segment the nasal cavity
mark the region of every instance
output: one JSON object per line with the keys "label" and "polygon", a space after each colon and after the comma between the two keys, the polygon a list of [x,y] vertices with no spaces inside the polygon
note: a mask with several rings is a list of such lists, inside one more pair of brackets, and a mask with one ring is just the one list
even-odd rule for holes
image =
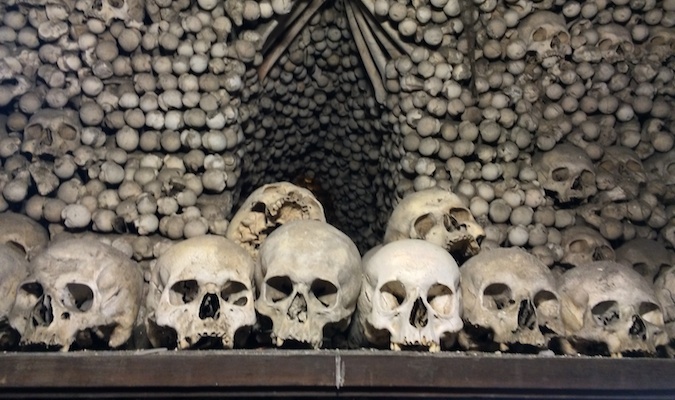
{"label": "nasal cavity", "polygon": [[647,339],[647,329],[643,319],[636,315],[633,318],[633,323],[629,330],[630,335],[637,337],[643,341]]}
{"label": "nasal cavity", "polygon": [[518,326],[523,327],[530,329],[530,330],[534,329],[536,321],[535,310],[532,304],[529,300],[526,299],[521,301],[519,308],[518,317]]}
{"label": "nasal cavity", "polygon": [[421,298],[418,298],[413,305],[409,321],[411,325],[417,328],[421,328],[425,327],[428,323],[428,313],[426,307],[423,302]]}
{"label": "nasal cavity", "polygon": [[35,306],[32,313],[32,320],[33,326],[49,326],[52,322],[54,318],[53,313],[51,302],[51,297],[45,294],[38,302]]}
{"label": "nasal cavity", "polygon": [[305,298],[301,293],[297,293],[288,309],[287,313],[288,317],[292,320],[296,320],[301,323],[305,322],[307,318],[307,304]]}
{"label": "nasal cavity", "polygon": [[199,317],[203,320],[209,318],[215,319],[218,317],[219,307],[219,300],[217,295],[209,293],[205,295],[200,306],[199,313]]}

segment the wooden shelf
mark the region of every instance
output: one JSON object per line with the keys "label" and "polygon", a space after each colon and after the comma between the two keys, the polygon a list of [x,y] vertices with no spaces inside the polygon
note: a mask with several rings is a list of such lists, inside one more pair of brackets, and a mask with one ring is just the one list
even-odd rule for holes
{"label": "wooden shelf", "polygon": [[563,398],[604,397],[621,398],[675,398],[675,360],[639,358],[554,357],[496,354],[394,352],[362,350],[347,351],[335,350],[317,351],[289,350],[176,351],[154,350],[133,352],[14,353],[0,354],[0,398],[16,398],[138,397],[194,397],[319,396],[375,397],[384,395],[400,397],[434,397]]}

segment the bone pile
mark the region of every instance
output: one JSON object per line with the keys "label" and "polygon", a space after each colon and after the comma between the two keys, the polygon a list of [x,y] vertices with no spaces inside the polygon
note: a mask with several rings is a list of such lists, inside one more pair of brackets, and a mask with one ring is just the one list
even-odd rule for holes
{"label": "bone pile", "polygon": [[[236,211],[251,192],[267,183],[289,181],[311,190],[324,208],[326,220],[345,232],[363,253],[382,242],[392,209],[410,194],[436,187],[455,194],[457,207],[470,211],[457,218],[484,232],[481,248],[522,247],[558,273],[587,261],[618,259],[648,241],[664,261],[630,262],[635,265],[671,265],[675,246],[674,190],[675,1],[439,0],[405,2],[390,0],[195,0],[8,0],[0,4],[0,190],[0,211],[20,212],[48,228],[50,237],[94,232],[142,262],[157,258],[164,243],[208,234],[232,237],[243,233],[228,229]],[[252,238],[253,253],[272,222],[265,220]],[[639,268],[653,280],[668,280],[663,268]],[[436,244],[452,247],[470,240],[465,231],[462,238],[442,239]],[[279,203],[264,204],[273,219],[285,218]],[[460,262],[476,253],[475,245],[467,254],[452,253]],[[418,224],[420,237],[435,235]]]}

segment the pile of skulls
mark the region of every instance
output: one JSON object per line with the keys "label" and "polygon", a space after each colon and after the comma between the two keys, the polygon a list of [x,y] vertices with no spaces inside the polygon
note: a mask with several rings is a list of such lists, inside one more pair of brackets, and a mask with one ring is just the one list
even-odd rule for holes
{"label": "pile of skulls", "polygon": [[[94,233],[147,269],[172,242],[210,234],[238,240],[254,258],[270,231],[294,217],[310,218],[321,209],[327,221],[352,238],[362,253],[384,242],[413,236],[445,247],[461,266],[481,249],[521,247],[559,275],[590,261],[625,261],[653,282],[666,286],[675,242],[674,120],[675,72],[675,3],[671,1],[575,0],[436,0],[408,2],[393,0],[116,0],[10,0],[0,3],[0,211],[20,213],[46,227],[51,241]],[[430,212],[408,226],[389,228],[389,220],[406,219],[409,195],[436,188],[455,195],[452,217],[441,217]],[[308,195],[271,182],[290,181],[312,192],[317,202],[299,200],[297,207],[284,207],[284,199]],[[438,229],[462,225],[469,213],[474,221],[450,239]],[[248,202],[247,196],[268,182],[274,187],[256,195],[267,199]],[[250,210],[248,217],[234,215],[236,208]],[[644,254],[656,260],[646,262],[634,254]]]}
{"label": "pile of skulls", "polygon": [[[67,237],[48,242],[44,228],[17,214],[2,214],[1,256],[3,301],[0,310],[0,345],[6,349],[90,349],[163,347],[184,349],[235,348],[270,346],[289,348],[350,348],[367,347],[436,352],[442,350],[533,352],[552,351],[559,354],[628,355],[671,355],[673,324],[675,268],[671,254],[659,242],[642,239],[615,251],[620,261],[576,258],[574,265],[555,270],[522,248],[480,247],[486,234],[456,194],[437,188],[409,194],[394,210],[382,243],[362,256],[351,238],[326,222],[321,203],[307,190],[284,181],[261,186],[248,198],[232,220],[227,237],[209,234],[155,246],[158,256],[145,266],[133,261],[133,252],[101,237]],[[26,227],[19,233],[9,225]]]}

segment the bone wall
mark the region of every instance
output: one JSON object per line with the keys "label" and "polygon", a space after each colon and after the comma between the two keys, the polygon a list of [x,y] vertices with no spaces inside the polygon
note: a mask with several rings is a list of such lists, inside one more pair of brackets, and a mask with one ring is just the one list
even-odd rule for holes
{"label": "bone wall", "polygon": [[[303,24],[287,48],[278,46],[308,3],[283,1],[132,1],[116,2],[12,0],[2,4],[0,34],[2,199],[0,209],[22,212],[50,227],[51,233],[88,231],[181,239],[208,232],[222,234],[238,201],[260,184],[284,179],[304,184],[319,193],[333,223],[350,235],[363,251],[380,242],[391,208],[404,194],[439,185],[460,195],[486,230],[488,246],[524,246],[551,265],[563,259],[563,232],[572,225],[587,224],[615,249],[636,237],[657,239],[672,249],[675,239],[672,174],[675,13],[673,1],[474,1],[326,1]],[[270,68],[269,63],[276,48],[282,53]],[[264,81],[258,80],[263,67],[268,68]]]}

